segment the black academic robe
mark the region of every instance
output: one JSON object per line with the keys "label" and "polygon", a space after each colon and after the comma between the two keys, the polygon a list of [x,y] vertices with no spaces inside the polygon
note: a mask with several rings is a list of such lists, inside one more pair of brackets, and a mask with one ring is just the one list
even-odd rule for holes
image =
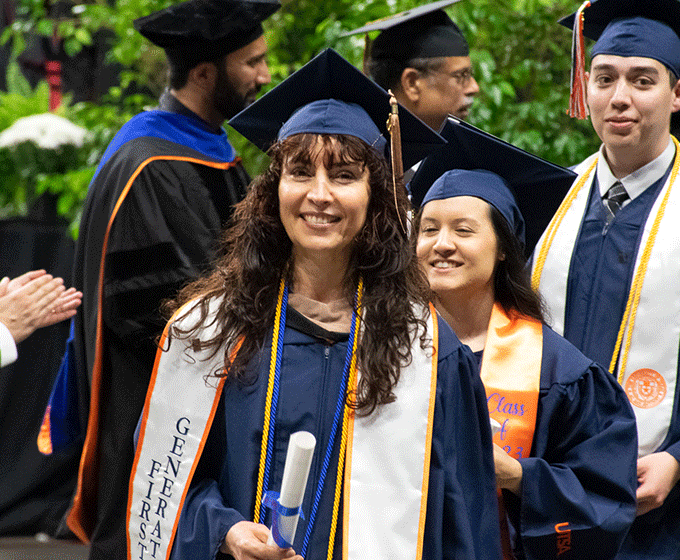
{"label": "black academic robe", "polygon": [[125,516],[129,476],[134,454],[132,436],[143,405],[156,351],[155,341],[165,325],[158,310],[163,299],[173,297],[182,285],[198,276],[215,256],[216,240],[235,203],[243,198],[249,179],[222,129],[217,131],[191,113],[166,92],[161,100],[161,109],[137,115],[122,128],[108,148],[90,186],[84,208],[76,252],[73,285],[84,293],[83,302],[75,321],[74,347],[83,409],[80,422],[88,427],[80,469],[78,490],[68,522],[78,535],[92,540],[90,558],[125,559]]}

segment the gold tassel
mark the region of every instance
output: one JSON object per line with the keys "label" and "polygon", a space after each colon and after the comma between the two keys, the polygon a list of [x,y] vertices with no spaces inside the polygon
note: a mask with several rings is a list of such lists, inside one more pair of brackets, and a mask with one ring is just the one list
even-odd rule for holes
{"label": "gold tassel", "polygon": [[590,1],[586,0],[579,8],[576,13],[574,22],[572,40],[572,62],[571,79],[570,100],[568,113],[570,117],[584,119],[589,115],[586,99],[585,60],[585,46],[583,32],[584,21],[583,10],[591,5]]}
{"label": "gold tassel", "polygon": [[396,98],[391,90],[387,90],[390,95],[390,115],[387,122],[387,129],[390,134],[390,151],[392,167],[393,183],[393,189],[396,212],[403,231],[407,234],[407,230],[404,224],[399,210],[397,194],[397,183],[403,179],[403,167],[400,125],[398,111],[398,104]]}
{"label": "gold tassel", "polygon": [[368,67],[371,55],[372,42],[370,38],[368,33],[365,33],[365,43],[362,64],[362,68],[363,72],[366,76],[370,76]]}

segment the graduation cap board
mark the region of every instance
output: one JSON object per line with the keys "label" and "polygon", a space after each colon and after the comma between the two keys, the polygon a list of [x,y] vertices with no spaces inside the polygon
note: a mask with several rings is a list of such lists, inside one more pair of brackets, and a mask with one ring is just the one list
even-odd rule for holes
{"label": "graduation cap board", "polygon": [[442,9],[461,0],[440,0],[375,21],[354,30],[344,33],[341,37],[378,30],[382,31],[370,46],[370,57],[374,59],[389,59],[405,61],[415,58],[426,58],[456,56],[469,56],[469,47],[461,31]]}
{"label": "graduation cap board", "polygon": [[[440,134],[449,142],[429,156],[422,162],[409,184],[414,206],[419,207],[431,187],[439,177],[448,171],[456,169],[489,171],[501,177],[511,189],[526,224],[525,243],[527,255],[532,251],[576,177],[574,172],[544,160],[454,117],[449,117]],[[518,220],[499,208],[511,225]]]}
{"label": "graduation cap board", "polygon": [[[317,134],[346,134],[359,137],[380,151],[388,139],[387,120],[390,113],[389,94],[369,79],[332,49],[327,49],[270,91],[230,120],[229,124],[263,151],[267,151],[279,138],[283,127],[284,136],[306,132]],[[444,139],[404,108],[399,107],[403,163],[407,169],[445,143]],[[375,130],[380,139],[372,139],[371,128]]]}
{"label": "graduation cap board", "polygon": [[[583,8],[583,35],[591,39],[598,40],[608,25],[616,19],[625,18],[641,17],[662,22],[673,28],[676,34],[680,35],[680,0],[591,0],[590,6]],[[573,30],[576,13],[574,13],[561,19],[559,23]]]}
{"label": "graduation cap board", "polygon": [[199,60],[209,60],[232,52],[248,44],[261,36],[263,32],[261,22],[280,8],[279,0],[189,0],[134,20],[133,24],[136,30],[153,43],[165,49],[168,56],[190,57]]}
{"label": "graduation cap board", "polygon": [[342,37],[378,30],[382,31],[412,20],[428,15],[437,10],[443,9],[461,0],[440,0],[401,12],[395,15],[379,19],[369,23],[359,28],[344,33],[339,36]]}

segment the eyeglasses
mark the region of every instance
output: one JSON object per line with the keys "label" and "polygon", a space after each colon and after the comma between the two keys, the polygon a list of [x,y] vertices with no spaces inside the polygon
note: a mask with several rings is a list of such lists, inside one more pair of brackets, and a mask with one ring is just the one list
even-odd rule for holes
{"label": "eyeglasses", "polygon": [[470,83],[473,78],[473,73],[471,68],[467,68],[449,73],[436,70],[428,70],[429,73],[434,73],[447,76],[448,77],[454,79],[457,85],[465,87]]}

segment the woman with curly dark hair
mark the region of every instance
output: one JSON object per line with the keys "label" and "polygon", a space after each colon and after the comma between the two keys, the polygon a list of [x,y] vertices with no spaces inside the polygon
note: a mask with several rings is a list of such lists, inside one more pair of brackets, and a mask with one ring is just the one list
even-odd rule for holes
{"label": "woman with curly dark hair", "polygon": [[[411,183],[411,188],[426,192],[415,226],[418,232],[417,254],[436,295],[437,309],[478,358],[492,418],[502,427],[494,437],[494,455],[497,483],[501,497],[505,558],[556,559],[570,555],[576,558],[614,558],[635,514],[635,459],[637,454],[635,419],[624,392],[614,377],[545,325],[540,296],[532,290],[524,254],[525,222],[509,185],[529,179],[536,196],[522,196],[535,205],[539,194],[551,188],[559,168],[527,154],[512,166],[515,148],[485,136],[482,152],[488,167],[481,169],[455,169],[475,133],[449,122],[456,134],[441,133],[452,140],[439,156],[426,159]],[[427,188],[428,181],[421,182],[435,166],[452,166]],[[505,171],[505,178],[488,170]]]}
{"label": "woman with curly dark hair", "polygon": [[[130,547],[150,551],[156,536],[175,532],[173,558],[214,558],[218,551],[238,559],[319,558],[436,558],[497,559],[499,550],[489,423],[481,382],[473,375],[473,358],[429,307],[427,284],[413,253],[408,234],[408,200],[404,186],[394,182],[384,153],[388,96],[332,51],[325,52],[230,123],[248,137],[258,139],[258,133],[242,122],[262,122],[273,95],[279,111],[287,111],[270,152],[270,168],[252,183],[223,238],[223,253],[208,276],[186,287],[174,303],[175,316],[166,331],[143,416],[129,515]],[[280,489],[288,437],[301,429],[313,433],[317,442],[301,510],[279,503],[268,491]],[[309,68],[343,84],[360,83],[341,100],[320,97],[299,108],[282,109],[281,92],[295,79],[310,83]],[[277,545],[267,544],[272,520],[297,514],[304,513],[293,536],[275,534]],[[408,114],[402,118],[405,157],[414,136],[432,133]],[[172,535],[158,547],[170,550]]]}

